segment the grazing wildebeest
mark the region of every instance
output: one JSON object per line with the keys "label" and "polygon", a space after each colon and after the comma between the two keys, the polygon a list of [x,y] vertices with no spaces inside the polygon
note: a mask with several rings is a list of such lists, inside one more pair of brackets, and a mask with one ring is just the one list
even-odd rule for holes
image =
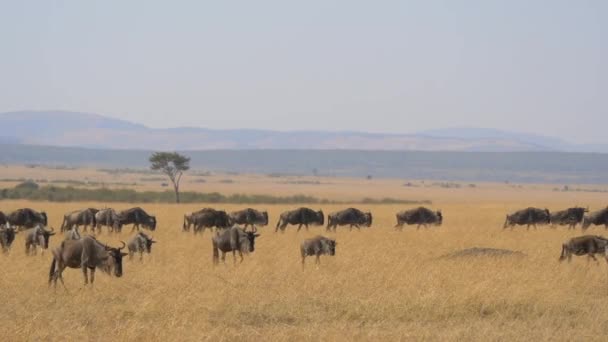
{"label": "grazing wildebeest", "polygon": [[331,230],[332,227],[335,232],[337,226],[350,225],[350,230],[352,230],[353,226],[360,230],[360,225],[363,225],[367,227],[370,227],[372,223],[372,214],[369,212],[363,212],[355,208],[349,208],[338,212],[332,213],[328,215],[328,224],[326,228],[327,232]]}
{"label": "grazing wildebeest", "polygon": [[290,211],[286,211],[281,214],[276,226],[275,233],[279,230],[284,231],[288,224],[293,225],[298,225],[298,232],[304,225],[307,231],[310,225],[308,224],[323,225],[324,223],[324,214],[322,210],[316,211],[304,207],[303,207]]}
{"label": "grazing wildebeest", "polygon": [[396,214],[397,223],[395,227],[402,229],[404,224],[411,225],[417,224],[417,229],[422,225],[426,227],[429,224],[433,224],[438,226],[442,224],[442,219],[443,219],[441,211],[433,211],[427,208],[423,207],[419,207],[414,209],[402,211]]}
{"label": "grazing wildebeest", "polygon": [[216,210],[212,208],[204,208],[194,212],[189,212],[185,214],[184,215],[184,220],[182,228],[183,231],[190,231],[190,229],[194,223],[194,216],[201,213],[208,212],[215,212]]}
{"label": "grazing wildebeest", "polygon": [[236,226],[218,233],[212,238],[213,256],[213,264],[216,265],[219,263],[219,252],[222,251],[222,260],[225,264],[225,253],[232,251],[234,263],[236,263],[236,252],[238,251],[242,263],[243,259],[243,253],[249,253],[254,251],[255,238],[261,236],[255,232],[248,232],[241,228]]}
{"label": "grazing wildebeest", "polygon": [[151,253],[152,244],[157,242],[143,232],[138,232],[132,239],[128,241],[127,245],[129,252],[130,259],[132,259],[134,253],[138,252],[140,255],[140,260],[143,260],[143,252]]}
{"label": "grazing wildebeest", "polygon": [[66,232],[65,240],[77,240],[81,239],[81,236],[78,230],[78,226],[74,226]]}
{"label": "grazing wildebeest", "polygon": [[528,207],[528,208],[517,211],[507,216],[504,224],[502,229],[509,227],[513,228],[516,225],[527,225],[528,230],[532,224],[536,228],[537,224],[550,224],[550,213],[548,209],[542,209],[538,208]]}
{"label": "grazing wildebeest", "polygon": [[577,224],[582,223],[585,213],[589,211],[588,208],[573,207],[568,209],[550,213],[552,214],[550,216],[552,227],[556,224],[561,225],[568,225],[570,229],[575,229]]}
{"label": "grazing wildebeest", "polygon": [[608,207],[601,210],[592,213],[584,217],[582,226],[583,230],[587,229],[591,224],[596,225],[604,225],[607,230],[608,228]]}
{"label": "grazing wildebeest", "polygon": [[193,224],[194,228],[194,233],[204,232],[206,228],[210,229],[214,227],[218,229],[226,229],[232,227],[232,221],[229,215],[224,210],[217,210],[209,208],[206,208],[184,216],[184,221],[183,230],[188,231]]}
{"label": "grazing wildebeest", "polygon": [[88,208],[86,209],[73,211],[65,214],[61,227],[61,232],[68,230],[75,226],[79,227],[82,225],[85,232],[90,224],[93,231],[96,225],[95,215],[98,213],[98,210],[93,208]]}
{"label": "grazing wildebeest", "polygon": [[32,228],[24,232],[25,236],[25,241],[26,255],[37,255],[37,247],[41,247],[43,251],[47,249],[49,244],[50,236],[55,235],[53,228],[49,231],[44,228],[40,225],[39,225],[34,228]]}
{"label": "grazing wildebeest", "polygon": [[583,236],[572,238],[562,245],[562,251],[559,260],[560,262],[567,258],[570,263],[573,254],[579,256],[587,254],[589,258],[597,261],[594,254],[603,253],[608,263],[608,255],[605,247],[608,245],[608,239],[601,236],[586,235]]}
{"label": "grazing wildebeest", "polygon": [[53,251],[53,258],[49,273],[49,286],[53,280],[55,287],[59,278],[65,288],[62,276],[62,272],[66,267],[75,268],[81,268],[83,272],[86,286],[88,283],[88,274],[87,269],[91,269],[91,285],[94,281],[95,268],[99,268],[108,274],[113,270],[116,277],[122,277],[122,258],[128,254],[120,252],[125,247],[125,243],[121,241],[123,245],[121,248],[113,248],[101,243],[91,236],[86,236],[79,240],[64,240],[60,246]]}
{"label": "grazing wildebeest", "polygon": [[265,211],[261,212],[257,210],[251,208],[247,208],[242,210],[230,213],[231,222],[234,224],[244,225],[244,229],[247,229],[248,226],[254,227],[256,225],[264,226],[268,225],[268,213]]}
{"label": "grazing wildebeest", "polygon": [[120,218],[115,210],[111,208],[106,208],[98,211],[95,215],[96,227],[100,233],[102,226],[106,226],[110,232],[115,231],[119,232],[121,227],[120,224]]}
{"label": "grazing wildebeest", "polygon": [[9,223],[14,227],[21,229],[32,228],[39,225],[47,226],[48,222],[47,216],[45,212],[38,212],[30,208],[23,208],[13,211],[7,218]]}
{"label": "grazing wildebeest", "polygon": [[2,225],[6,225],[7,221],[8,223],[8,218],[4,212],[0,211],[0,226]]}
{"label": "grazing wildebeest", "polygon": [[136,229],[139,231],[141,225],[146,228],[152,231],[156,230],[156,218],[146,213],[143,209],[139,207],[133,208],[121,211],[118,215],[119,217],[119,226],[122,228],[123,225],[133,224],[132,232]]}
{"label": "grazing wildebeest", "polygon": [[334,256],[337,243],[334,239],[330,239],[322,236],[316,236],[315,238],[307,239],[302,242],[300,247],[302,259],[302,268],[305,264],[305,258],[308,256],[316,256],[316,264],[320,264],[320,255],[327,255]]}
{"label": "grazing wildebeest", "polygon": [[13,242],[15,238],[16,233],[18,232],[16,228],[11,227],[9,223],[8,222],[6,223],[0,227],[0,247],[2,248],[2,252],[4,253],[8,253]]}

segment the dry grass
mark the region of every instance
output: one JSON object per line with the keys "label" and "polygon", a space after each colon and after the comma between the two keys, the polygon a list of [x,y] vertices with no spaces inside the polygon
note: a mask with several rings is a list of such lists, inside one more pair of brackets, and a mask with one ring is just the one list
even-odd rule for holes
{"label": "dry grass", "polygon": [[[181,231],[182,214],[199,206],[147,205],[145,209],[157,215],[160,226],[154,236],[159,242],[143,262],[125,260],[124,277],[119,279],[99,274],[94,287],[84,289],[81,270],[65,270],[67,293],[59,286],[55,292],[47,287],[50,254],[25,257],[22,235],[18,237],[9,256],[0,255],[0,318],[3,340],[234,340],[386,340],[391,338],[411,340],[604,340],[608,325],[608,268],[578,257],[570,264],[557,263],[562,241],[582,233],[559,228],[502,230],[504,213],[531,204],[557,209],[576,204],[597,208],[606,205],[596,194],[554,194],[543,188],[516,191],[477,188],[450,190],[408,189],[404,196],[415,198],[425,196],[444,211],[445,222],[442,228],[393,230],[395,212],[405,208],[391,205],[369,206],[375,217],[373,228],[358,232],[343,229],[332,235],[338,240],[337,256],[321,258],[322,266],[316,269],[312,258],[304,271],[300,267],[299,244],[304,238],[325,232],[321,227],[297,234],[292,227],[284,234],[274,234],[274,227],[263,228],[254,253],[241,264],[233,267],[230,255],[226,266],[212,267],[210,233],[194,237]],[[50,214],[52,226],[59,227],[63,212],[100,203],[35,203],[18,201],[0,203],[3,211],[25,206],[44,209]],[[442,260],[441,255],[472,247],[500,248],[524,252],[526,257],[465,257]],[[379,195],[383,188],[362,181],[355,193]],[[114,244],[131,236],[128,229],[121,236],[102,234],[98,239]],[[267,206],[273,225],[285,206]],[[389,197],[407,190],[396,187]],[[308,190],[323,192],[323,186],[313,186]],[[323,206],[326,213],[339,208],[333,206]],[[592,228],[591,233],[604,233],[603,228]],[[59,238],[50,243],[57,247]]]}

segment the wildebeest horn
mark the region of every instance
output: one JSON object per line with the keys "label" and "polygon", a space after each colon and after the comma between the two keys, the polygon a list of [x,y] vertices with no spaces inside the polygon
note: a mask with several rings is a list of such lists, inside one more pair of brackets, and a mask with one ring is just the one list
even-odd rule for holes
{"label": "wildebeest horn", "polygon": [[123,246],[117,250],[119,250],[119,251],[125,248],[126,246],[125,242],[121,241],[119,242],[121,242]]}

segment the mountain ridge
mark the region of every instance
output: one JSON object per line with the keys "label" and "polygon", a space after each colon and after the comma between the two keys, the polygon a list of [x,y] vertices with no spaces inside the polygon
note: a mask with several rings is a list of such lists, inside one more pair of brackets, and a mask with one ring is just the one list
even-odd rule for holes
{"label": "mountain ridge", "polygon": [[532,134],[512,132],[493,129],[464,127],[429,130],[416,133],[383,133],[348,131],[327,131],[305,130],[283,131],[239,128],[231,129],[214,129],[199,127],[151,128],[139,123],[107,117],[99,114],[70,111],[52,110],[48,111],[17,111],[0,113],[0,124],[7,128],[0,135],[0,143],[13,143],[52,146],[73,146],[109,149],[199,150],[230,149],[245,149],[346,150],[421,151],[496,152],[554,151],[575,152],[591,152],[608,153],[608,144],[593,144],[579,145],[570,143],[558,138]]}

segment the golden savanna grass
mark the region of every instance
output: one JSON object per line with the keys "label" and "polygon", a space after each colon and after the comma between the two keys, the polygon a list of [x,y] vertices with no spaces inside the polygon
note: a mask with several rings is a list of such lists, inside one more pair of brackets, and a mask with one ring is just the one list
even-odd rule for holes
{"label": "golden savanna grass", "polygon": [[[259,205],[253,207],[269,210],[272,226],[263,228],[254,253],[235,267],[229,254],[226,265],[212,267],[210,233],[199,236],[181,232],[182,214],[207,205],[140,205],[158,217],[159,229],[152,234],[159,242],[143,262],[124,260],[124,278],[117,279],[98,272],[95,286],[84,288],[81,270],[67,269],[64,275],[69,294],[59,284],[56,291],[47,287],[51,254],[25,257],[22,233],[18,236],[10,255],[0,255],[0,325],[4,341],[31,340],[340,340],[604,340],[608,325],[608,267],[578,257],[570,264],[557,262],[562,242],[582,232],[551,228],[502,230],[506,212],[533,204],[555,210],[578,204],[598,209],[608,204],[601,194],[552,192],[549,186],[526,186],[519,188],[496,184],[478,184],[477,188],[445,189],[400,187],[401,181],[334,180],[330,185],[311,185],[295,192],[337,198],[343,193],[353,200],[365,196],[433,200],[432,207],[442,209],[445,217],[444,226],[418,230],[408,226],[401,232],[394,230],[395,212],[413,206],[395,205],[356,205],[374,212],[373,228],[349,232],[345,227],[327,235],[338,239],[336,257],[322,257],[320,267],[316,268],[312,257],[304,270],[300,267],[299,244],[305,238],[324,233],[324,228],[316,227],[297,233],[292,226],[283,234],[273,232],[280,212],[295,206]],[[64,212],[90,206],[103,206],[107,203],[60,203],[4,201],[0,205],[5,212],[25,206],[48,211],[52,225],[58,229]],[[440,256],[470,247],[504,248],[525,253],[525,257],[470,257],[447,259]],[[113,245],[132,236],[128,227],[121,235],[111,235],[104,231],[98,238]],[[274,193],[288,192],[281,184],[257,184],[257,189],[275,189]],[[348,206],[322,205],[326,213]],[[243,208],[239,205],[214,205],[227,210]],[[113,204],[115,208],[122,209],[138,204]],[[604,228],[591,228],[590,233],[603,234]],[[55,248],[62,238],[55,237],[50,243]],[[246,184],[246,179],[237,178],[237,184]]]}

